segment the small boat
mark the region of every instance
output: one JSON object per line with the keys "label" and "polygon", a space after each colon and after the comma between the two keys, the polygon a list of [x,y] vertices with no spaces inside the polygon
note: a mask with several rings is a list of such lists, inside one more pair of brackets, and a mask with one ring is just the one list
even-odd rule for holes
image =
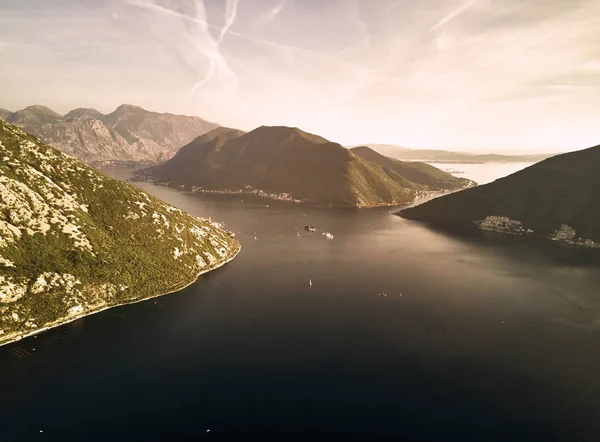
{"label": "small boat", "polygon": [[301,235],[299,231],[297,231],[297,236],[301,236]]}
{"label": "small boat", "polygon": [[333,239],[333,235],[329,232],[324,232],[323,235],[327,237],[329,239]]}
{"label": "small boat", "polygon": [[307,231],[310,232],[315,232],[316,230],[315,226],[307,225],[303,228]]}

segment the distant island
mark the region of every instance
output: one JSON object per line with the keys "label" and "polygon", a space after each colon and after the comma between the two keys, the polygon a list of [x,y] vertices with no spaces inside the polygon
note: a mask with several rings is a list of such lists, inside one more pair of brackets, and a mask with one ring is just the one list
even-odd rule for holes
{"label": "distant island", "polygon": [[591,148],[550,158],[492,183],[444,196],[417,206],[400,211],[398,215],[410,219],[425,221],[435,224],[461,228],[465,227],[510,234],[547,238],[566,243],[600,248],[600,145]]}
{"label": "distant island", "polygon": [[123,104],[114,111],[105,115],[94,109],[79,108],[62,115],[44,106],[34,105],[15,112],[0,109],[0,117],[34,135],[53,147],[89,165],[99,166],[116,164],[127,165],[134,163],[145,163],[156,164],[167,160],[173,156],[179,148],[201,135],[219,126],[197,117],[151,112],[130,104]]}
{"label": "distant island", "polygon": [[338,144],[296,128],[262,126],[248,133],[234,129],[221,127],[199,137],[184,147],[171,159],[165,163],[135,172],[136,179],[204,193],[252,194],[264,197],[323,207],[370,207],[411,203],[419,196],[434,191],[455,190],[474,185],[472,181],[456,177],[429,165],[418,163],[406,163],[384,157],[368,148],[349,150]]}
{"label": "distant island", "polygon": [[138,301],[178,290],[195,281],[200,274],[219,267],[233,259],[241,247],[230,233],[213,223],[190,216],[128,184],[108,178],[68,156],[42,143],[36,138],[0,119],[0,255],[0,345],[114,306]]}
{"label": "distant island", "polygon": [[514,162],[535,163],[556,155],[557,154],[515,155],[489,154],[480,154],[465,152],[458,152],[442,150],[428,149],[412,149],[395,145],[379,144],[366,144],[366,146],[386,156],[401,160],[447,163],[471,163],[475,164],[493,162]]}

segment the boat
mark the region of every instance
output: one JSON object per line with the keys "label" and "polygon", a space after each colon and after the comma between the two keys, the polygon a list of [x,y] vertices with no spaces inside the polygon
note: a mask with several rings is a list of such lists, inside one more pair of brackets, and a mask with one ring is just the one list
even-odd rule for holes
{"label": "boat", "polygon": [[303,228],[307,231],[310,232],[315,232],[316,230],[315,226],[307,225]]}
{"label": "boat", "polygon": [[333,239],[333,235],[329,232],[323,232],[325,233],[321,234],[325,236],[329,239]]}

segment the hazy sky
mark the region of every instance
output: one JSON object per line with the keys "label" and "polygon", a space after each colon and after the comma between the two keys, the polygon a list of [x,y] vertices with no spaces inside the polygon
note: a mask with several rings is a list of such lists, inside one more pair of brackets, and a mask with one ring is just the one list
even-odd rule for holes
{"label": "hazy sky", "polygon": [[76,107],[93,107],[106,113],[122,103],[136,104],[151,110],[197,115],[224,125],[248,130],[261,125],[293,125],[344,144],[375,142],[409,146],[504,152],[568,151],[600,144],[600,0],[203,0],[0,0],[0,106],[13,111],[32,104],[44,104],[62,113]]}

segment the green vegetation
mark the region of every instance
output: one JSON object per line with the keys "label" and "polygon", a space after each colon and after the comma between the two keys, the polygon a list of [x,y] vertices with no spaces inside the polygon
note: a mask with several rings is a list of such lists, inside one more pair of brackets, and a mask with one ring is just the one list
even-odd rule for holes
{"label": "green vegetation", "polygon": [[108,178],[44,144],[0,119],[0,344],[9,342],[19,336],[105,308],[178,290],[194,281],[199,274],[224,264],[239,252],[239,245],[228,232],[182,212],[128,184]]}
{"label": "green vegetation", "polygon": [[351,149],[351,152],[369,162],[380,166],[386,170],[392,171],[410,182],[424,186],[432,190],[438,190],[457,189],[476,184],[472,181],[454,176],[435,167],[425,163],[419,162],[405,162],[382,155],[366,146],[362,146]]}
{"label": "green vegetation", "polygon": [[509,225],[513,225],[511,233],[525,234],[593,245],[600,242],[600,174],[598,170],[600,166],[600,146],[584,150],[552,157],[514,174],[486,185],[448,195],[400,212],[403,217],[454,226],[478,226],[487,230],[507,231]]}
{"label": "green vegetation", "polygon": [[216,129],[198,138],[182,148],[173,158],[164,164],[142,170],[137,174],[137,178],[202,192],[256,193],[273,198],[291,200],[317,206],[338,207],[368,207],[411,203],[419,194],[440,189],[456,189],[464,187],[471,182],[453,176],[431,166],[421,164],[409,165],[374,154],[387,160],[383,162],[359,155],[321,137],[304,132],[297,128],[262,126],[248,133],[226,128]]}

